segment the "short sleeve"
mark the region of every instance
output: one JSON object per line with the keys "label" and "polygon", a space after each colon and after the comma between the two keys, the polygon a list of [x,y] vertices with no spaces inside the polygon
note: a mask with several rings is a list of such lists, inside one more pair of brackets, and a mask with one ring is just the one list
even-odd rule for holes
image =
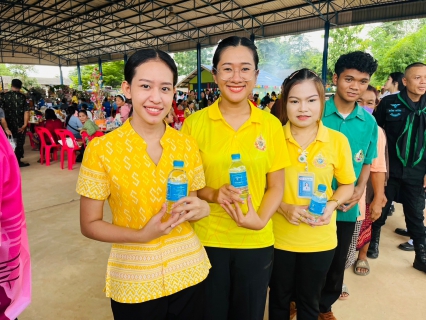
{"label": "short sleeve", "polygon": [[192,159],[194,167],[194,174],[191,186],[189,191],[194,191],[199,190],[205,187],[206,186],[205,177],[202,161],[198,146],[194,139],[192,141],[191,146]]}
{"label": "short sleeve", "polygon": [[88,146],[85,151],[77,182],[76,192],[81,195],[96,200],[106,200],[110,194],[110,183],[106,169],[103,163],[101,155],[103,150],[102,149],[101,139],[94,139]]}
{"label": "short sleeve", "polygon": [[377,158],[373,160],[371,167],[371,172],[387,172],[386,157],[385,152],[386,154],[386,136],[383,130],[384,129],[379,128],[378,143],[378,156]]}
{"label": "short sleeve", "polygon": [[378,127],[375,121],[374,120],[373,130],[370,141],[363,164],[372,164],[373,160],[373,159],[377,158],[377,154],[378,134]]}
{"label": "short sleeve", "polygon": [[280,170],[291,165],[291,163],[287,146],[284,135],[283,127],[281,125],[278,119],[276,119],[277,121],[271,124],[276,129],[272,131],[272,135],[270,138],[272,142],[273,148],[275,155],[273,156],[271,168],[269,169],[268,173]]}
{"label": "short sleeve", "polygon": [[334,171],[334,176],[340,184],[350,184],[355,182],[356,178],[352,160],[352,154],[349,142],[347,138],[342,133],[340,137],[336,142],[338,143],[336,150],[337,162],[336,160]]}

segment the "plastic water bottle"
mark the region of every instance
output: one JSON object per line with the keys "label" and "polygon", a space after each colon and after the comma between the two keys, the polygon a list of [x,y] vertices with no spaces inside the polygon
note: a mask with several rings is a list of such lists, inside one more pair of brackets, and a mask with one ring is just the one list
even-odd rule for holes
{"label": "plastic water bottle", "polygon": [[177,160],[173,161],[174,168],[170,173],[168,177],[167,186],[167,194],[166,199],[167,209],[167,213],[162,220],[167,220],[170,216],[172,210],[171,208],[173,204],[182,198],[188,196],[188,181],[186,173],[184,169],[183,170],[184,165],[184,161]]}
{"label": "plastic water bottle", "polygon": [[327,186],[323,184],[319,184],[317,189],[318,190],[314,192],[308,209],[310,213],[311,214],[318,217],[323,215],[327,202],[327,198],[326,194]]}
{"label": "plastic water bottle", "polygon": [[231,165],[229,169],[231,185],[237,189],[241,190],[240,198],[246,202],[248,195],[248,184],[246,168],[241,159],[240,154],[231,154],[232,161]]}

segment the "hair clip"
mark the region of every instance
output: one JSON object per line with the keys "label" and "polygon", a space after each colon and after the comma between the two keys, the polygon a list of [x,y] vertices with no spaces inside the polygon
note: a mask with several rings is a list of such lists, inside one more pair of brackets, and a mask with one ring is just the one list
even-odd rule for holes
{"label": "hair clip", "polygon": [[290,80],[297,74],[298,74],[300,70],[298,70],[294,72],[287,78]]}

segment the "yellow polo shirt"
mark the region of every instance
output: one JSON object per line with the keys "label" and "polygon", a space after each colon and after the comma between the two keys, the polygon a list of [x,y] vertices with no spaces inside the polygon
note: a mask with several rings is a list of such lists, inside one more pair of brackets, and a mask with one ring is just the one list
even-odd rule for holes
{"label": "yellow polo shirt", "polygon": [[[249,190],[255,210],[259,209],[266,187],[266,174],[283,169],[290,164],[280,121],[276,117],[257,108],[249,102],[251,107],[251,116],[236,132],[224,119],[219,109],[218,100],[209,107],[195,113],[185,121],[182,131],[195,138],[200,149],[206,180],[206,185],[218,190],[223,184],[230,183],[229,170],[231,163],[231,154],[239,153],[247,171]],[[210,203],[211,212],[209,217],[193,224],[196,232],[204,246],[226,248],[261,248],[270,246],[274,244],[271,220],[262,230],[256,231],[238,227],[234,220],[223,210],[219,204]]]}
{"label": "yellow polo shirt", "polygon": [[[332,198],[333,193],[332,186],[333,176],[342,184],[350,184],[355,182],[356,178],[352,162],[352,155],[348,139],[341,133],[326,127],[320,122],[316,140],[307,147],[307,152],[308,171],[315,174],[314,189],[317,189],[318,184],[323,184],[327,186],[326,194],[328,199]],[[331,220],[328,225],[313,228],[303,222],[298,226],[291,224],[279,213],[275,213],[273,217],[273,229],[275,237],[275,248],[288,251],[297,252],[316,252],[334,249],[337,245],[336,226],[336,212],[334,212]],[[293,137],[290,130],[289,122],[284,128],[284,134],[292,165],[285,169],[285,189],[283,202],[295,205],[309,205],[310,199],[298,198],[298,174],[305,171],[306,164],[298,161],[300,153],[300,147]]]}
{"label": "yellow polo shirt", "polygon": [[[201,159],[196,142],[191,138],[167,126],[164,134],[160,141],[164,151],[157,166],[153,163],[146,150],[147,144],[132,128],[130,121],[126,121],[121,127],[103,137],[92,140],[86,149],[77,184],[77,191],[80,195],[97,200],[108,200],[112,213],[112,224],[119,226],[136,229],[142,229],[154,214],[158,213],[166,199],[167,179],[169,173],[173,168],[173,160],[183,160],[188,179],[188,190],[193,191],[204,188],[205,182]],[[186,222],[177,227],[169,234],[145,243],[113,244],[108,261],[106,276],[106,296],[123,303],[139,303],[170,295],[203,281],[208,275],[210,264],[206,253],[190,224]]]}

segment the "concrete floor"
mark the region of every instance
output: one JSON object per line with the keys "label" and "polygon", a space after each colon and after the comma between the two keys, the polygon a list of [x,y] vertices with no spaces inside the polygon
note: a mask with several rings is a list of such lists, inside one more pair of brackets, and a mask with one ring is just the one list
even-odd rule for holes
{"label": "concrete floor", "polygon": [[[19,320],[57,319],[66,320],[103,320],[112,319],[109,303],[103,292],[105,271],[110,245],[85,238],[81,235],[79,227],[79,196],[74,192],[80,164],[75,165],[73,171],[61,170],[57,160],[49,167],[37,163],[38,152],[32,151],[26,144],[26,161],[32,165],[21,169],[23,185],[23,190],[32,260],[33,294],[31,305],[24,311]],[[395,228],[405,226],[401,208],[398,205],[394,216],[390,217],[383,231],[379,260],[370,260],[371,274],[365,277],[355,275],[352,269],[347,270],[345,280],[350,292],[350,298],[345,301],[338,301],[333,308],[336,317],[340,320],[419,320],[426,319],[426,274],[411,268],[415,253],[398,250],[397,245],[408,240],[392,232]],[[111,217],[107,203],[105,209],[107,220]]]}

